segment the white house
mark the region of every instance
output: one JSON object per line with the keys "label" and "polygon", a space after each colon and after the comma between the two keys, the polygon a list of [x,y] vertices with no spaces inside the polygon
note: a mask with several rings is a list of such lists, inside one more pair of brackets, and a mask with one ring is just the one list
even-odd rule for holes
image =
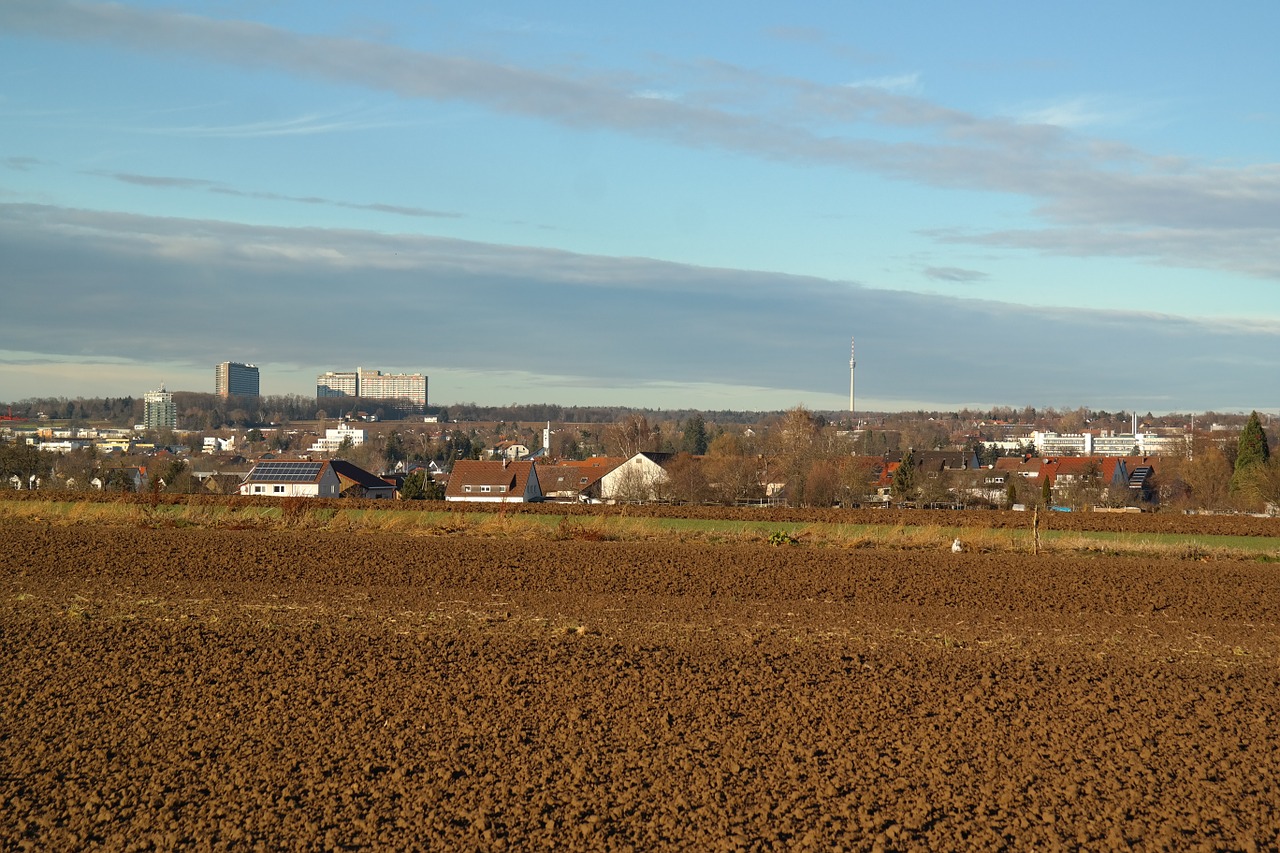
{"label": "white house", "polygon": [[639,452],[606,474],[600,480],[600,498],[606,502],[627,501],[642,501],[655,499],[669,478],[664,466],[675,454],[669,453]]}
{"label": "white house", "polygon": [[215,436],[208,436],[203,438],[202,448],[204,453],[209,454],[228,452],[234,451],[236,440],[234,435],[226,439]]}
{"label": "white house", "polygon": [[500,443],[490,450],[490,456],[514,461],[515,460],[523,459],[531,455],[528,446],[515,441],[507,440]]}
{"label": "white house", "polygon": [[242,481],[239,490],[240,495],[259,495],[279,497],[339,497],[342,487],[341,480],[330,462],[296,461],[272,461],[258,462]]}

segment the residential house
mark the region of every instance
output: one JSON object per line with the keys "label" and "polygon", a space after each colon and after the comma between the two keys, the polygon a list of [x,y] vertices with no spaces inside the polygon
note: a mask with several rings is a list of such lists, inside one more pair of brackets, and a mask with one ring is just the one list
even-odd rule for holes
{"label": "residential house", "polygon": [[458,460],[451,471],[445,493],[445,501],[463,501],[513,503],[542,501],[544,497],[540,487],[536,462],[529,460],[521,461],[499,460]]}
{"label": "residential house", "polygon": [[601,499],[610,502],[637,502],[653,500],[660,498],[669,479],[665,466],[677,454],[654,452],[639,452],[602,476],[600,485]]}
{"label": "residential house", "polygon": [[528,446],[522,443],[512,440],[505,440],[500,442],[491,449],[489,455],[494,458],[499,458],[513,461],[526,458],[530,456],[530,452]]}
{"label": "residential house", "polygon": [[1043,457],[1010,457],[997,459],[993,470],[1008,476],[1020,476],[1034,481],[1037,487],[1042,488],[1042,484],[1047,478],[1055,502],[1080,506],[1121,501],[1129,494],[1129,470],[1124,456],[1089,456]]}
{"label": "residential house", "polygon": [[565,460],[553,465],[540,464],[537,469],[539,484],[545,498],[550,500],[588,502],[601,500],[601,484],[604,476],[626,461],[622,459],[606,457],[593,457],[586,460]]}
{"label": "residential house", "polygon": [[[951,451],[930,450],[908,452],[913,467],[912,480],[921,500],[928,504],[952,504],[958,492],[971,493],[973,476],[964,476],[981,468],[975,451],[955,450]],[[885,453],[880,464],[872,469],[875,477],[872,488],[875,500],[885,503],[901,499],[893,494],[893,484],[898,470],[908,454],[899,452]]]}
{"label": "residential house", "polygon": [[1125,466],[1128,473],[1128,487],[1134,502],[1153,503],[1157,498],[1157,476],[1161,461],[1159,457],[1151,456],[1124,457]]}
{"label": "residential house", "polygon": [[236,437],[233,435],[227,438],[223,438],[216,436],[207,436],[202,439],[202,452],[206,454],[214,454],[234,451],[236,443]]}
{"label": "residential house", "polygon": [[[937,474],[944,471],[971,470],[981,467],[975,450],[911,450],[910,454],[917,475],[924,474]],[[906,454],[899,452],[891,452],[884,455],[885,462],[900,462]]]}
{"label": "residential house", "polygon": [[90,481],[90,485],[99,490],[113,491],[118,490],[138,493],[143,492],[148,485],[147,468],[140,466],[125,466],[101,469]]}
{"label": "residential house", "polygon": [[394,483],[379,477],[345,460],[335,459],[329,463],[340,480],[339,496],[367,499],[396,499],[396,488]]}
{"label": "residential house", "polygon": [[204,490],[214,494],[227,495],[239,494],[241,485],[247,472],[223,471],[192,471],[192,477],[200,486]]}
{"label": "residential house", "polygon": [[278,497],[310,497],[333,498],[339,496],[344,484],[330,461],[272,461],[258,462],[245,477],[239,488],[240,495],[260,495]]}

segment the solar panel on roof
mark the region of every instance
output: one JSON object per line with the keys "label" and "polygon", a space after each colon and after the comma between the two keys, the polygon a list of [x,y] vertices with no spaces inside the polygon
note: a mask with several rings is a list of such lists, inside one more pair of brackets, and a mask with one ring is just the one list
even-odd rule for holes
{"label": "solar panel on roof", "polygon": [[251,474],[251,479],[258,480],[268,480],[276,482],[309,482],[315,480],[322,468],[324,463],[310,462],[261,462],[256,465]]}

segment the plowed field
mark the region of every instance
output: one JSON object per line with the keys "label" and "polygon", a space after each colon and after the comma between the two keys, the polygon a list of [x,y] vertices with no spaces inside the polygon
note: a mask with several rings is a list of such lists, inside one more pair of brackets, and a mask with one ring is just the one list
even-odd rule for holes
{"label": "plowed field", "polygon": [[644,542],[543,541],[320,532],[72,527],[7,522],[0,536],[0,848],[601,849],[1275,849],[1280,839],[1280,568],[1260,563]]}

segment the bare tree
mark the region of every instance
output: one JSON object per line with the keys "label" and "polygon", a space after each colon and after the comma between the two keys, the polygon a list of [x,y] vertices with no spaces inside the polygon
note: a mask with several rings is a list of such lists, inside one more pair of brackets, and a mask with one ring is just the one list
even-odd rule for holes
{"label": "bare tree", "polygon": [[672,499],[691,504],[702,504],[710,498],[710,491],[707,475],[701,460],[688,453],[682,452],[667,462],[665,468],[667,475],[666,490]]}
{"label": "bare tree", "polygon": [[745,437],[725,432],[711,442],[704,464],[710,487],[716,499],[725,504],[733,504],[739,501],[763,498],[763,491],[758,474],[758,458],[750,443]]}
{"label": "bare tree", "polygon": [[655,440],[655,432],[644,415],[630,414],[607,429],[605,439],[610,455],[629,458],[640,452],[654,450]]}
{"label": "bare tree", "polygon": [[835,463],[829,459],[819,458],[812,462],[804,477],[804,487],[802,502],[804,506],[824,508],[835,505],[839,482],[839,471]]}
{"label": "bare tree", "polygon": [[1230,483],[1233,471],[1231,462],[1218,444],[1202,435],[1193,437],[1191,452],[1189,458],[1171,457],[1166,459],[1161,469],[1162,490],[1161,501],[1180,508],[1225,509],[1232,507]]}
{"label": "bare tree", "polygon": [[837,491],[837,500],[843,507],[861,503],[872,490],[872,478],[879,463],[875,458],[866,456],[850,456],[840,460],[838,468]]}
{"label": "bare tree", "polygon": [[817,454],[820,429],[811,412],[800,405],[787,412],[769,434],[765,456],[773,471],[781,471],[785,477],[789,502],[793,505],[799,505],[804,500],[805,480]]}

